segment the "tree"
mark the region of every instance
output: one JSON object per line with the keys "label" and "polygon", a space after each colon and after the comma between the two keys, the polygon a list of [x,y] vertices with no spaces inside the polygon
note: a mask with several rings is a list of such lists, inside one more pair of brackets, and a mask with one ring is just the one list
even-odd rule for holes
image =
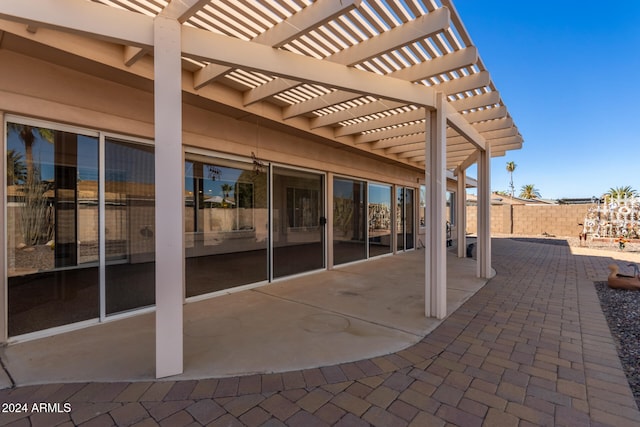
{"label": "tree", "polygon": [[510,187],[509,185],[512,199],[514,196],[514,190],[513,177],[513,173],[517,166],[513,161],[511,161],[506,163],[506,170],[509,172],[510,176]]}
{"label": "tree", "polygon": [[[33,159],[33,146],[38,137],[43,140],[53,144],[55,137],[54,130],[15,123],[7,123],[8,133],[15,133],[25,145],[25,162],[23,171],[26,176],[19,181],[23,183],[19,200],[24,204],[20,212],[20,226],[25,245],[34,245],[49,241],[53,236],[53,220],[45,194],[50,187],[41,178],[39,165],[35,165]],[[21,158],[21,154],[15,153]],[[8,150],[14,153],[15,150]]]}
{"label": "tree", "polygon": [[228,184],[222,184],[221,187],[223,194],[223,198],[222,205],[223,207],[227,207],[229,200],[230,195],[234,188],[232,185]]}
{"label": "tree", "polygon": [[637,195],[637,191],[630,186],[618,187],[614,187],[610,188],[608,192],[604,195],[614,198],[622,198],[633,197]]}
{"label": "tree", "polygon": [[54,143],[54,130],[15,123],[8,123],[8,132],[15,132],[23,143],[25,147],[26,169],[27,177],[34,173],[33,154],[33,146],[38,136],[42,139],[50,143]]}
{"label": "tree", "polygon": [[535,188],[534,184],[526,184],[521,187],[521,191],[519,197],[523,198],[524,199],[534,199],[539,198],[541,197],[538,189]]}
{"label": "tree", "polygon": [[25,181],[27,175],[26,170],[26,166],[22,158],[21,154],[12,149],[7,151],[7,185],[14,185]]}

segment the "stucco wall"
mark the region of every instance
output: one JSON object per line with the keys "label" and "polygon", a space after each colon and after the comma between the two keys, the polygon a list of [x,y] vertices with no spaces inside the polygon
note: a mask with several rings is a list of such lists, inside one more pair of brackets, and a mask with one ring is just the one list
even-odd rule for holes
{"label": "stucco wall", "polygon": [[[539,235],[546,233],[557,236],[577,236],[582,230],[582,223],[591,204],[583,204],[579,205],[491,205],[491,230],[493,234]],[[476,233],[477,228],[477,206],[467,206],[467,233]]]}
{"label": "stucco wall", "polygon": [[[153,138],[153,96],[151,92],[104,79],[4,49],[0,50],[0,111],[18,115],[149,139]],[[280,131],[279,125],[246,113],[239,117],[237,111],[229,110],[230,116],[207,110],[203,107],[220,110],[219,106],[203,104],[202,100],[185,97],[183,108],[183,145],[248,158],[254,153],[261,160],[330,172],[347,176],[417,188],[419,179],[425,176],[416,168],[386,161],[355,149],[321,140],[316,136],[298,131],[294,134]]]}

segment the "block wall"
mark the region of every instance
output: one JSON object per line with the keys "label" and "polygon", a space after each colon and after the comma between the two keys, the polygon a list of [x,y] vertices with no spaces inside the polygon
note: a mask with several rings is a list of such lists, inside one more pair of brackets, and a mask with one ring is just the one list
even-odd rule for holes
{"label": "block wall", "polygon": [[[595,205],[587,204],[579,205],[491,205],[491,234],[538,235],[547,234],[566,237],[577,236],[582,230],[582,224],[589,208]],[[467,206],[467,233],[477,233],[477,206]]]}

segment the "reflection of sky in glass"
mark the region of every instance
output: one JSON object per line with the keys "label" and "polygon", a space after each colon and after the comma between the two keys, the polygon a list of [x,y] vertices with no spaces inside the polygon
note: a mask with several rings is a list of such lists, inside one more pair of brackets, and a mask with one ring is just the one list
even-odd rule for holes
{"label": "reflection of sky in glass", "polygon": [[[78,176],[79,180],[97,181],[98,177],[97,166],[98,168],[98,138],[81,135],[77,135],[78,146],[77,149],[77,158]],[[34,165],[40,169],[41,179],[51,181],[54,179],[54,145],[41,137],[37,127],[33,127],[32,131],[35,138],[32,147],[32,154]],[[26,152],[25,145],[17,132],[10,128],[8,133],[7,146],[7,150],[14,150],[22,156],[22,161],[26,163]],[[54,131],[54,137],[58,133]]]}
{"label": "reflection of sky in glass", "polygon": [[[209,165],[202,165],[203,168],[202,173],[204,180],[203,188],[205,197],[221,196],[225,195],[222,189],[223,184],[231,185],[233,189],[229,191],[229,196],[233,199],[235,190],[235,183],[239,181],[241,174],[246,171],[240,169]],[[193,192],[193,182],[194,170],[193,172],[194,163],[187,161],[185,165],[185,190],[188,192]],[[214,173],[214,169],[220,173]]]}
{"label": "reflection of sky in glass", "polygon": [[382,185],[373,184],[369,184],[369,204],[384,204],[390,207],[391,203],[391,187]]}

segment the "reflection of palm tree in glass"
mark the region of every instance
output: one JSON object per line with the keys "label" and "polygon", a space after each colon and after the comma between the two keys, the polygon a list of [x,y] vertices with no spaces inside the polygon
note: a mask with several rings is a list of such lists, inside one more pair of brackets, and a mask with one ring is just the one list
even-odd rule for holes
{"label": "reflection of palm tree in glass", "polygon": [[54,131],[50,129],[46,129],[27,125],[12,123],[8,123],[8,133],[15,132],[24,144],[25,148],[26,168],[27,176],[34,173],[33,154],[33,147],[37,137],[52,144],[54,143]]}
{"label": "reflection of palm tree in glass", "polygon": [[222,184],[221,187],[223,194],[222,207],[227,207],[228,202],[229,204],[229,199],[230,195],[233,190],[233,186],[229,184]]}
{"label": "reflection of palm tree in glass", "polygon": [[14,185],[25,181],[27,175],[26,172],[26,165],[23,160],[22,155],[14,150],[7,150],[7,185]]}
{"label": "reflection of palm tree in glass", "polygon": [[50,240],[53,236],[53,223],[47,216],[47,202],[45,194],[47,187],[42,181],[40,175],[40,168],[33,164],[33,146],[38,137],[43,140],[54,144],[54,130],[46,129],[22,124],[8,123],[8,133],[14,132],[25,145],[26,171],[26,178],[22,189],[24,206],[21,212],[21,227],[25,244],[34,245]]}

